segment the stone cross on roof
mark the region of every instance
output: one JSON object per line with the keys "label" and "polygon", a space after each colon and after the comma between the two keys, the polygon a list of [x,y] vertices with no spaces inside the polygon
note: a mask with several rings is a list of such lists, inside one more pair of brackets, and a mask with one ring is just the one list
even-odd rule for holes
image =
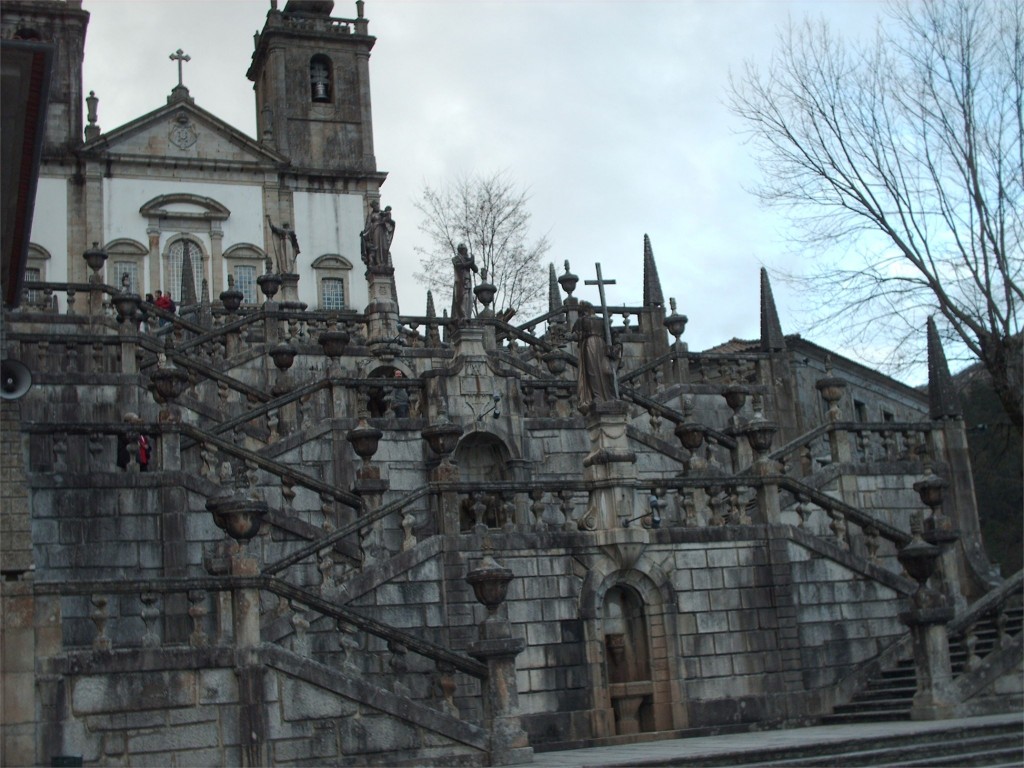
{"label": "stone cross on roof", "polygon": [[183,51],[180,47],[178,50],[170,55],[169,59],[178,63],[178,77],[179,75],[178,87],[183,87],[183,63],[190,61],[191,57],[183,52]]}

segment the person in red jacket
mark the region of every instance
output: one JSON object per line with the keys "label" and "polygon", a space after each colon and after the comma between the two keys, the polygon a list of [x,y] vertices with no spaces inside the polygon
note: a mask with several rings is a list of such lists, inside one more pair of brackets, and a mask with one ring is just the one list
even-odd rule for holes
{"label": "person in red jacket", "polygon": [[[168,312],[174,313],[175,307],[169,292],[165,294],[159,290],[155,291],[155,297],[154,306]],[[160,325],[166,325],[169,321],[165,318],[161,317],[160,321]]]}

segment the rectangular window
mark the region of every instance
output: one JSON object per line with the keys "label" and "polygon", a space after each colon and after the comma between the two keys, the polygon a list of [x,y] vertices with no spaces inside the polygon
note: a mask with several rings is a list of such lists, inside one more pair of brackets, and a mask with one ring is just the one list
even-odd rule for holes
{"label": "rectangular window", "polygon": [[322,290],[322,294],[321,309],[328,310],[340,310],[345,308],[344,280],[336,278],[323,278],[321,282]]}
{"label": "rectangular window", "polygon": [[140,287],[138,277],[138,264],[133,261],[119,261],[114,263],[114,275],[115,281],[114,285],[118,290],[122,289],[125,275],[129,276],[127,288],[128,292],[140,294]]}
{"label": "rectangular window", "polygon": [[857,422],[864,423],[868,421],[867,412],[867,407],[865,403],[854,399],[854,407],[856,419]]}
{"label": "rectangular window", "polygon": [[[24,274],[24,279],[27,283],[29,281],[38,282],[42,280],[42,273],[40,268],[26,267]],[[38,305],[42,298],[42,292],[38,290],[27,290],[24,294],[24,300],[27,304],[34,305]]]}
{"label": "rectangular window", "polygon": [[247,304],[255,304],[257,301],[256,267],[251,265],[236,265],[234,268],[235,289],[239,291],[243,294],[243,302]]}

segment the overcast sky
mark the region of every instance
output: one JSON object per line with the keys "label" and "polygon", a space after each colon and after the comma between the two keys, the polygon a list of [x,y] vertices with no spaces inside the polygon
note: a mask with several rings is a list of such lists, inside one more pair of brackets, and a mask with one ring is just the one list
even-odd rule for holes
{"label": "overcast sky", "polygon": [[[790,17],[823,16],[847,35],[869,35],[883,4],[869,0],[502,0],[367,0],[365,14],[376,41],[370,63],[377,168],[390,174],[382,189],[382,202],[393,207],[397,228],[392,253],[399,277],[398,292],[403,313],[422,313],[426,292],[409,277],[417,268],[418,214],[413,205],[425,183],[437,185],[458,174],[505,171],[530,190],[533,231],[550,239],[549,258],[561,273],[564,259],[581,278],[593,278],[595,261],[617,285],[608,289],[609,304],[641,303],[643,234],[650,236],[666,298],[673,295],[690,322],[684,338],[696,351],[733,338],[757,338],[759,266],[791,268],[814,256],[787,243],[787,221],[781,211],[762,208],[749,190],[759,177],[738,121],[725,106],[730,73],[738,74],[745,60],[766,63],[776,44],[776,32]],[[179,47],[191,56],[183,78],[197,104],[254,137],[255,113],[252,85],[245,77],[253,48],[253,34],[262,28],[270,0],[84,0],[90,14],[83,87],[99,96],[99,124],[105,132],[162,105],[177,80],[177,65],[167,57]],[[798,297],[777,280],[772,283],[784,329],[830,347],[834,342],[810,329]],[[335,0],[334,17],[355,17],[355,0]],[[596,289],[587,288],[576,295],[596,300]]]}

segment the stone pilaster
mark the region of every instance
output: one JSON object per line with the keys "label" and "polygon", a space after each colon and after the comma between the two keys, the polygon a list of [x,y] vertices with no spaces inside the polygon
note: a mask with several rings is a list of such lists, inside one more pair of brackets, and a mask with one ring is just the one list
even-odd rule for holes
{"label": "stone pilaster", "polygon": [[636,454],[630,449],[627,436],[628,404],[621,401],[593,402],[586,416],[586,423],[592,451],[584,458],[583,480],[592,485],[586,512],[580,521],[580,528],[587,530],[604,530],[621,527],[622,522],[636,518],[635,489],[636,472],[635,468]]}
{"label": "stone pilaster", "polygon": [[[269,764],[266,741],[267,734],[264,720],[264,705],[265,697],[262,666],[259,662],[258,649],[260,642],[260,609],[259,590],[254,588],[241,588],[235,590],[233,598],[234,630],[236,653],[236,665],[235,672],[238,682],[240,708],[238,725],[243,766],[262,766]],[[231,556],[231,576],[248,577],[259,575],[259,567],[256,559],[248,556],[240,549]]]}
{"label": "stone pilaster", "polygon": [[210,296],[219,297],[220,293],[226,289],[224,282],[223,249],[223,232],[220,228],[220,222],[213,222],[210,233],[211,245],[211,262],[210,269],[211,289]]}
{"label": "stone pilaster", "polygon": [[158,228],[154,227],[148,227],[147,231],[149,251],[148,259],[149,273],[149,293],[161,288],[162,283],[161,278],[160,237],[160,232]]}

